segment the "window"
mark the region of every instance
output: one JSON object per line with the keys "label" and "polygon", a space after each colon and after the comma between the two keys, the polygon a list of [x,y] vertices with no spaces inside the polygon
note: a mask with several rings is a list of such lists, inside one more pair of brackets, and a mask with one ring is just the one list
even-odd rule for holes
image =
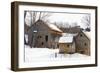
{"label": "window", "polygon": [[57,48],[59,48],[59,44],[57,44]]}
{"label": "window", "polygon": [[42,36],[38,36],[38,38],[42,38]]}
{"label": "window", "polygon": [[87,46],[87,43],[84,43],[85,46]]}
{"label": "window", "polygon": [[46,42],[48,42],[48,35],[46,35],[45,38]]}
{"label": "window", "polygon": [[80,34],[80,37],[82,37],[82,34]]}
{"label": "window", "polygon": [[44,45],[43,41],[41,44]]}
{"label": "window", "polygon": [[39,38],[42,38],[40,35]]}
{"label": "window", "polygon": [[81,54],[84,54],[84,51],[80,51]]}
{"label": "window", "polygon": [[69,47],[69,44],[66,46]]}

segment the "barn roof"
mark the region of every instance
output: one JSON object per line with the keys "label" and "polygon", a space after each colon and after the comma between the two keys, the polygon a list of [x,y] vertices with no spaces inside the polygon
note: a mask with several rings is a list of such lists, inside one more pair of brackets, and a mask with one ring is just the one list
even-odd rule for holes
{"label": "barn roof", "polygon": [[35,23],[40,23],[46,25],[48,27],[50,27],[48,28],[54,31],[56,31],[62,33],[64,31],[61,30],[55,25],[51,23],[47,23],[42,20],[39,20]]}
{"label": "barn roof", "polygon": [[83,32],[90,40],[91,34],[92,33],[85,31],[83,31]]}
{"label": "barn roof", "polygon": [[62,36],[61,38],[60,36],[59,43],[72,43],[73,41],[73,36],[66,36],[68,37]]}
{"label": "barn roof", "polygon": [[62,33],[63,36],[73,36],[73,37],[78,35],[78,33]]}
{"label": "barn roof", "polygon": [[61,32],[63,31],[59,29],[56,25],[50,23],[46,24],[49,25],[47,26],[53,30],[60,32]]}

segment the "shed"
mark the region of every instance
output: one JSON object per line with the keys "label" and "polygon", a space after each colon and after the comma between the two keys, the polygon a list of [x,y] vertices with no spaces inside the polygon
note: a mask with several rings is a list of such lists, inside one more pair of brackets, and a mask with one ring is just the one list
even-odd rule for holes
{"label": "shed", "polygon": [[60,36],[59,43],[59,53],[71,53],[69,54],[75,53],[75,44],[73,36],[62,36],[61,38]]}

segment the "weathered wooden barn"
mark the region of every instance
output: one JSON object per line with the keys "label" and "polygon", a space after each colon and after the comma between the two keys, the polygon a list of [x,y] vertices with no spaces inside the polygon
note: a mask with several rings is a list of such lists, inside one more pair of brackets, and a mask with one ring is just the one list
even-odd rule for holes
{"label": "weathered wooden barn", "polygon": [[53,24],[48,23],[48,24],[42,20],[39,20],[33,24],[30,28],[28,32],[28,42],[30,47],[44,48],[57,48],[58,46],[58,42],[60,35],[61,37],[62,31]]}
{"label": "weathered wooden barn", "polygon": [[71,34],[67,33],[63,33],[63,35],[64,36],[60,37],[59,42],[59,52],[62,53],[78,53],[88,55],[90,55],[90,32],[82,31],[78,32],[80,33],[73,34],[69,33]]}
{"label": "weathered wooden barn", "polygon": [[80,31],[76,37],[75,38],[76,48],[76,52],[87,55],[90,55],[90,32]]}
{"label": "weathered wooden barn", "polygon": [[64,37],[60,37],[59,42],[59,53],[69,53],[70,54],[75,53],[75,42],[73,36],[62,36]]}

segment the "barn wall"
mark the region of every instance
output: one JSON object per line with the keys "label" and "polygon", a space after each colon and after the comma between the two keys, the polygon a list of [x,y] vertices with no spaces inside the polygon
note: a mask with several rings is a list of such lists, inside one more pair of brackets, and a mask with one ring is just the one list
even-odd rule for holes
{"label": "barn wall", "polygon": [[90,40],[84,35],[86,34],[80,33],[76,38],[76,52],[82,53],[83,54],[90,55]]}
{"label": "barn wall", "polygon": [[75,43],[74,41],[71,45],[70,43],[70,47],[68,51],[70,53],[75,53]]}
{"label": "barn wall", "polygon": [[[37,23],[33,25],[29,32],[29,45],[33,47],[42,48],[56,48],[57,44],[55,41],[55,38],[59,35],[55,34],[52,34],[50,29],[47,25],[42,22],[37,22]],[[38,32],[33,32],[36,31]],[[47,40],[46,38],[47,35]]]}
{"label": "barn wall", "polygon": [[62,53],[75,53],[75,43],[59,43],[59,52]]}

